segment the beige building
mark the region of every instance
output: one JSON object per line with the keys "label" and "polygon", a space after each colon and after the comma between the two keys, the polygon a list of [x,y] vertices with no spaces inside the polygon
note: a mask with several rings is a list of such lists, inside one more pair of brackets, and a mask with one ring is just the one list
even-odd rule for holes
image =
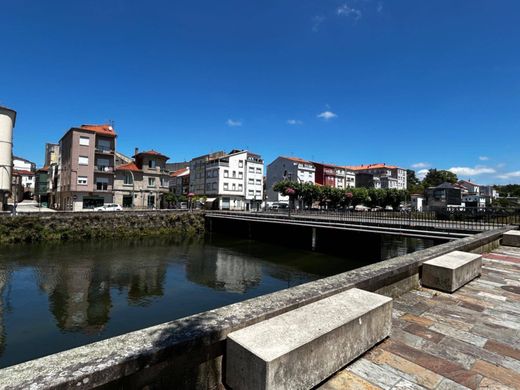
{"label": "beige building", "polygon": [[164,206],[163,196],[169,192],[170,174],[165,168],[168,157],[160,153],[153,150],[139,153],[136,149],[136,153],[133,157],[134,161],[116,167],[115,171],[114,192],[114,202],[121,205],[126,208],[160,208]]}
{"label": "beige building", "polygon": [[79,127],[72,127],[60,140],[60,167],[58,183],[58,191],[56,199],[57,207],[62,210],[71,210],[76,211],[92,209],[103,204],[113,202],[114,164],[116,134],[111,125],[83,125]]}

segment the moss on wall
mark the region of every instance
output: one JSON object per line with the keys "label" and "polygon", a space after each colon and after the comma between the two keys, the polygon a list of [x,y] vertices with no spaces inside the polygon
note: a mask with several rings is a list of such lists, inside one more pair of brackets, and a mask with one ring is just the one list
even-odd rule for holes
{"label": "moss on wall", "polygon": [[7,216],[0,216],[0,244],[26,243],[46,241],[84,240],[106,238],[128,238],[165,235],[171,235],[183,238],[198,236],[204,234],[204,215],[200,213],[176,212],[159,212],[93,213],[67,213],[51,215],[20,215],[15,217]]}

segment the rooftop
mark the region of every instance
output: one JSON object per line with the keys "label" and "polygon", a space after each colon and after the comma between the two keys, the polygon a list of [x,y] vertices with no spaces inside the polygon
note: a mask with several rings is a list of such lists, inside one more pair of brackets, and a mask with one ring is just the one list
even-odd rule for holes
{"label": "rooftop", "polygon": [[394,300],[392,331],[390,337],[360,357],[321,386],[321,390],[348,388],[345,384],[356,384],[359,389],[494,389],[520,389],[520,248],[503,246],[483,256],[482,275],[452,294],[421,288],[409,292]]}
{"label": "rooftop", "polygon": [[187,166],[186,168],[182,168],[171,173],[170,177],[178,177],[188,175],[190,170],[189,169]]}
{"label": "rooftop", "polygon": [[168,159],[170,158],[166,156],[161,153],[156,151],[152,149],[152,150],[141,152],[138,153],[133,156],[135,158],[138,156],[145,155],[149,155]]}
{"label": "rooftop", "polygon": [[352,170],[357,170],[376,169],[380,169],[384,168],[391,169],[403,169],[396,166],[391,165],[387,165],[384,163],[374,163],[376,164],[372,164],[353,166],[345,166],[344,168]]}
{"label": "rooftop", "polygon": [[98,134],[113,137],[117,136],[114,129],[111,125],[107,124],[84,124],[79,127],[79,129],[84,130],[92,131]]}
{"label": "rooftop", "polygon": [[131,163],[124,164],[116,167],[115,170],[118,171],[130,171],[139,172],[141,171],[134,162],[129,162]]}

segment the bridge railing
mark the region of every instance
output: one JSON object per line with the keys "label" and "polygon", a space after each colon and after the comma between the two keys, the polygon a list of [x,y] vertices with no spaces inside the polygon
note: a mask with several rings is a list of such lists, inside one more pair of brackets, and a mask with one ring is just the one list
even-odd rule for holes
{"label": "bridge railing", "polygon": [[422,227],[430,229],[443,229],[457,231],[486,231],[510,225],[520,225],[520,208],[516,209],[467,208],[463,209],[440,208],[435,210],[425,211],[388,211],[384,210],[372,211],[332,210],[313,210],[303,209],[291,210],[287,209],[263,210],[256,210],[249,212],[228,211],[224,213],[262,216],[283,219],[303,219],[335,222],[378,225],[393,225],[403,227]]}

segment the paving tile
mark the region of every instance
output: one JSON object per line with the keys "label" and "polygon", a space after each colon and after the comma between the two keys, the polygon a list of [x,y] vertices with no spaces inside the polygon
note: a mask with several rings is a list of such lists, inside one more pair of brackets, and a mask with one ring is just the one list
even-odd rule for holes
{"label": "paving tile", "polygon": [[481,347],[483,347],[487,341],[487,339],[481,336],[468,332],[452,328],[442,324],[434,324],[429,328],[435,331],[462,341]]}
{"label": "paving tile", "polygon": [[477,372],[466,370],[462,366],[413,348],[398,342],[392,341],[381,346],[387,351],[393,353],[413,362],[434,372],[440,375],[448,378],[456,382],[472,389],[476,389],[482,377]]}
{"label": "paving tile", "polygon": [[354,390],[381,390],[381,388],[350,372],[346,370],[342,370],[337,374],[330,379],[325,383],[316,388],[322,390],[347,390],[345,389]]}
{"label": "paving tile", "polygon": [[392,367],[400,372],[402,377],[408,380],[418,384],[428,389],[434,389],[439,384],[443,377],[410,361],[392,353],[378,348],[374,353],[371,353],[368,359],[379,365]]}
{"label": "paving tile", "polygon": [[520,343],[519,340],[519,332],[513,329],[508,328],[494,324],[485,324],[476,324],[471,328],[471,333],[490,339],[492,339],[496,341],[514,346]]}
{"label": "paving tile", "polygon": [[[404,328],[404,330],[432,342],[437,343],[443,339],[445,335],[437,332],[424,326],[419,325],[415,323],[412,323]],[[432,321],[430,325],[434,325]]]}
{"label": "paving tile", "polygon": [[433,320],[420,316],[412,315],[414,314],[407,313],[400,317],[400,319],[408,322],[413,323],[427,327],[433,324],[434,322]]}
{"label": "paving tile", "polygon": [[407,380],[403,379],[391,388],[393,389],[400,390],[424,390],[425,388]]}
{"label": "paving tile", "polygon": [[469,388],[446,378],[444,378],[441,382],[436,389],[437,390],[468,390]]}
{"label": "paving tile", "polygon": [[520,388],[520,374],[508,369],[503,368],[481,360],[477,360],[473,367],[473,370],[480,373],[485,377],[492,379],[504,385],[512,387],[516,389]]}
{"label": "paving tile", "polygon": [[511,357],[512,358],[520,361],[520,349],[517,349],[505,344],[492,340],[488,340],[484,347],[486,350],[490,351],[495,352],[502,355]]}
{"label": "paving tile", "polygon": [[514,390],[514,389],[508,386],[506,386],[500,383],[488,378],[483,378],[479,385],[478,389],[485,390]]}
{"label": "paving tile", "polygon": [[444,324],[453,328],[468,331],[475,325],[470,322],[456,320],[451,318],[448,318],[438,314],[428,312],[423,314],[424,317],[432,320],[436,323]]}
{"label": "paving tile", "polygon": [[364,379],[371,383],[375,384],[383,389],[390,389],[399,382],[403,378],[392,373],[364,358],[360,358],[352,364],[345,369]]}

